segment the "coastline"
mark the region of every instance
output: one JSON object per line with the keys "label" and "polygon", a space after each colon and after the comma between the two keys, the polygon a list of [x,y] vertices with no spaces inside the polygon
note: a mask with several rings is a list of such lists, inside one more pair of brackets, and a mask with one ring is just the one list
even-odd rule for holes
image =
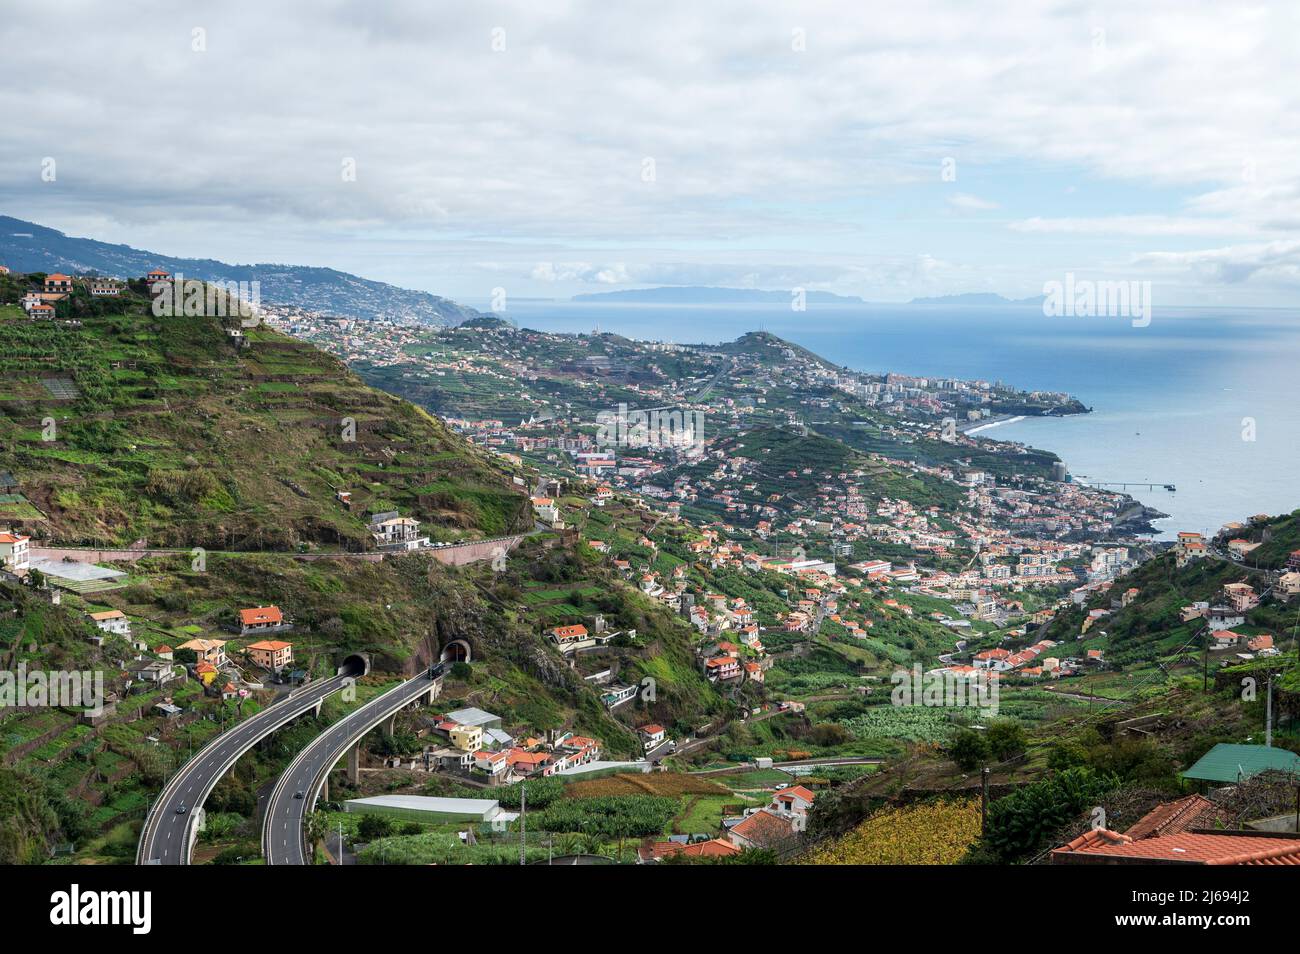
{"label": "coastline", "polygon": [[972,422],[973,426],[969,425],[958,427],[958,431],[969,436],[977,434],[1008,423],[1014,424],[1025,419],[1026,415],[1011,415],[997,415],[990,419]]}

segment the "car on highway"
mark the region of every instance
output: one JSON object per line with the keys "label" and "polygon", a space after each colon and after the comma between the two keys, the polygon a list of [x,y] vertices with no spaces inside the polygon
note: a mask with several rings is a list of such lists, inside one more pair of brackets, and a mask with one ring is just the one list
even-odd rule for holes
{"label": "car on highway", "polygon": [[187,810],[186,805],[182,804],[174,811],[178,815],[184,815]]}

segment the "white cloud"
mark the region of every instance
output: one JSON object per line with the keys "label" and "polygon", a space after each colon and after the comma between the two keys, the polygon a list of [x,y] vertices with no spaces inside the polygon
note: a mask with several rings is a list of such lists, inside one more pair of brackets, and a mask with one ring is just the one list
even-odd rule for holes
{"label": "white cloud", "polygon": [[994,210],[1000,208],[998,203],[965,193],[958,193],[951,196],[946,199],[951,207],[962,212],[974,212]]}
{"label": "white cloud", "polygon": [[1121,215],[1089,218],[1051,218],[1033,217],[1008,223],[1011,230],[1028,233],[1048,233],[1082,235],[1174,236],[1200,236],[1247,235],[1256,234],[1258,229],[1248,223],[1223,218],[1162,216],[1158,215]]}
{"label": "white cloud", "polygon": [[1294,286],[1300,284],[1300,239],[1185,252],[1155,252],[1142,256],[1137,262],[1164,268],[1189,269],[1209,281],[1234,284],[1257,280],[1281,286]]}
{"label": "white cloud", "polygon": [[[6,135],[0,141],[0,205],[11,214],[181,254],[321,260],[346,268],[376,236],[393,243],[384,268],[425,275],[431,253],[446,276],[465,264],[454,244],[513,242],[511,269],[549,260],[532,280],[544,284],[638,282],[637,268],[708,270],[729,248],[763,246],[755,283],[834,248],[847,260],[916,262],[931,251],[919,237],[899,253],[905,223],[877,214],[870,202],[904,188],[942,208],[974,213],[1012,205],[978,178],[978,170],[1007,165],[1033,175],[1068,169],[1103,187],[1108,180],[1192,194],[1185,207],[1079,216],[1052,208],[1061,190],[1006,232],[1006,241],[1032,234],[1284,238],[1300,231],[1300,85],[1291,82],[1300,7],[1277,0],[1236,9],[1210,0],[1100,0],[1085,7],[1045,0],[1004,3],[997,14],[959,0],[920,0],[894,7],[839,0],[798,7],[779,0],[667,0],[652,7],[580,0],[542,6],[525,0],[460,4],[397,0],[380,5],[308,0],[255,4],[215,0],[190,13],[160,0],[120,0],[107,20],[90,0],[9,9],[0,21]],[[1028,240],[998,248],[988,236],[937,253],[982,281],[990,273],[1024,283],[1033,277],[1016,265]],[[592,251],[590,270],[566,264],[565,247]],[[939,176],[944,157],[957,159],[959,193]],[[38,162],[46,155],[58,159],[58,181],[41,182]],[[207,29],[207,52],[190,49],[194,26]],[[806,52],[790,48],[795,26],[806,31]],[[344,159],[356,159],[356,182],[342,181]],[[505,29],[505,51],[493,52],[492,30]],[[637,262],[636,250],[658,249],[659,262]],[[654,181],[643,178],[645,158],[654,159]]]}

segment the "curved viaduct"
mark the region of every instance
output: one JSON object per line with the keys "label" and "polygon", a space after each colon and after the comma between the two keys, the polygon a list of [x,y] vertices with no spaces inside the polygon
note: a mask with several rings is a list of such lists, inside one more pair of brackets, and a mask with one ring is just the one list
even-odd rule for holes
{"label": "curved viaduct", "polygon": [[369,659],[356,653],[347,657],[335,676],[311,683],[293,692],[211,740],[167,781],[146,816],[137,850],[136,864],[189,865],[194,834],[201,818],[203,803],[222,776],[255,744],[309,710],[318,713],[325,698],[349,685],[368,670]]}
{"label": "curved viaduct", "polygon": [[264,817],[262,839],[263,855],[268,865],[304,865],[309,863],[309,853],[304,837],[304,819],[312,811],[333,766],[350,751],[354,751],[362,738],[374,728],[393,719],[400,709],[411,703],[426,700],[431,703],[440,693],[444,666],[439,664],[397,686],[362,706],[333,725],[302,750],[278,780],[271,794]]}

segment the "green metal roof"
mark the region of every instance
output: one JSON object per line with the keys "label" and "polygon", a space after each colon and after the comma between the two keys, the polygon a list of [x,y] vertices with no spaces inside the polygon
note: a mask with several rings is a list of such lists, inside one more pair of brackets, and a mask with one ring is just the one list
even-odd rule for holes
{"label": "green metal roof", "polygon": [[1232,744],[1221,743],[1216,745],[1192,766],[1181,774],[1186,778],[1227,783],[1238,782],[1270,769],[1276,769],[1300,774],[1300,756],[1286,749],[1256,745]]}

